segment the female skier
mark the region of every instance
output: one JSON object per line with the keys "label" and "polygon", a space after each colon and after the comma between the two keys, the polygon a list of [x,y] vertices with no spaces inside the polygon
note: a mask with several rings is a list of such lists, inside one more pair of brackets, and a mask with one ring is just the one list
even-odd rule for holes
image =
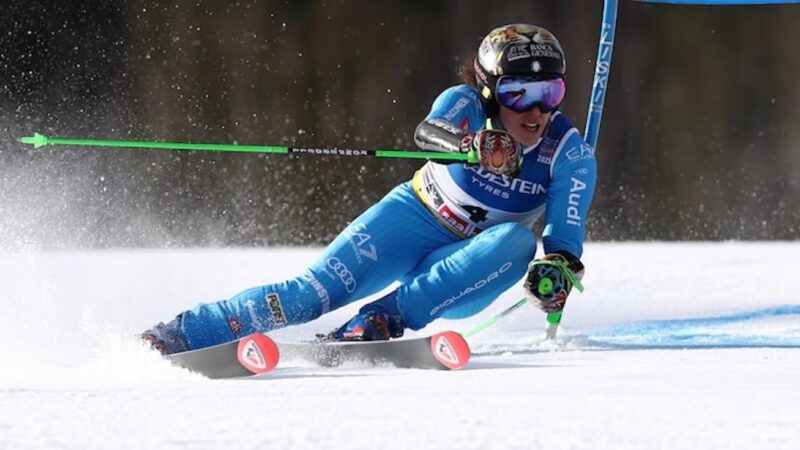
{"label": "female skier", "polygon": [[[384,340],[402,336],[405,329],[419,330],[437,318],[464,318],[476,314],[523,277],[527,299],[546,312],[561,311],[572,286],[571,280],[583,274],[582,254],[586,220],[595,187],[596,169],[594,150],[584,142],[574,125],[558,109],[566,93],[564,52],[555,37],[544,28],[526,24],[510,24],[491,31],[482,41],[475,58],[462,67],[463,84],[448,88],[437,97],[428,116],[415,129],[415,143],[426,151],[471,153],[478,164],[427,162],[410,180],[399,185],[349,224],[305,272],[286,281],[248,289],[227,300],[198,306],[144,332],[142,337],[166,355],[232,341],[250,334],[311,321],[328,312],[378,292],[398,280],[399,286],[383,297],[363,306],[355,316],[326,337],[332,340]],[[543,217],[542,240],[544,255],[534,260],[537,240],[531,228]],[[547,289],[540,289],[543,277],[549,280]]]}

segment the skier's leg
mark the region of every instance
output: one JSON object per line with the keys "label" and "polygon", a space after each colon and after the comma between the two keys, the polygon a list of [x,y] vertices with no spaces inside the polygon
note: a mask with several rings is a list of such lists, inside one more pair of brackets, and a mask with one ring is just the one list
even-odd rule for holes
{"label": "skier's leg", "polygon": [[381,340],[402,336],[404,328],[420,329],[438,317],[453,318],[463,318],[476,314],[487,306],[498,296],[522,278],[536,250],[536,242],[533,233],[524,226],[514,223],[504,223],[490,228],[473,238],[452,243],[433,251],[412,271],[403,278],[399,288],[383,297],[362,307],[357,315],[328,335],[331,340]]}
{"label": "skier's leg", "polygon": [[[435,250],[460,240],[457,236],[442,226],[418,199],[409,184],[405,183],[394,189],[386,198],[354,220],[326,249],[319,259],[309,268],[308,275],[323,284],[330,297],[330,311],[378,292],[414,269],[428,255]],[[329,310],[324,307],[322,313]]]}
{"label": "skier's leg", "polygon": [[458,239],[443,228],[416,198],[408,185],[404,184],[398,187],[356,219],[331,243],[320,258],[302,275],[287,281],[248,289],[227,300],[203,304],[181,314],[167,324],[159,324],[142,335],[166,353],[171,353],[209,346],[233,340],[254,332],[264,332],[288,325],[308,322],[331,310],[379,291],[414,268],[430,252]]}
{"label": "skier's leg", "polygon": [[468,317],[480,312],[523,277],[536,251],[536,238],[529,228],[517,223],[503,223],[489,228],[473,238],[437,250],[427,257],[414,272],[409,275],[397,291],[398,303],[406,323],[411,329],[420,329],[435,319],[441,317],[453,319]]}
{"label": "skier's leg", "polygon": [[481,311],[524,276],[529,261],[533,259],[536,249],[536,239],[532,232],[524,226],[516,223],[505,223],[491,227],[475,237],[434,251],[407,277],[397,291],[397,303],[407,327],[418,330],[439,317],[454,319],[468,317]]}

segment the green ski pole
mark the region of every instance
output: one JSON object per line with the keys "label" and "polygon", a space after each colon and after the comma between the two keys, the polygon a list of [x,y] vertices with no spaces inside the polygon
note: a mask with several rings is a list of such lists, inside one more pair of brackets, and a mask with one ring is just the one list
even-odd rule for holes
{"label": "green ski pole", "polygon": [[371,150],[340,148],[297,147],[281,146],[195,143],[110,140],[55,138],[49,137],[36,132],[33,136],[19,138],[20,143],[32,145],[37,149],[49,145],[55,145],[124,148],[157,149],[164,150],[213,151],[282,154],[297,154],[329,156],[391,158],[406,159],[422,159],[448,161],[463,161],[469,163],[478,163],[477,153],[471,152],[467,154],[423,151],[387,150]]}
{"label": "green ski pole", "polygon": [[476,326],[461,335],[465,338],[469,338],[500,321],[503,318],[527,303],[527,299],[523,298],[516,303],[505,310],[482,323]]}

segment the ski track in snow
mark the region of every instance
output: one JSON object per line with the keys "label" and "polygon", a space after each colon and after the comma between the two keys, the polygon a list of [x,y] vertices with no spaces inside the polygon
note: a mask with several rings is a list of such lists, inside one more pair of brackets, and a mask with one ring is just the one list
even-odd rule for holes
{"label": "ski track in snow", "polygon": [[[449,372],[373,367],[351,362],[333,370],[289,360],[269,375],[247,379],[213,381],[171,366],[131,338],[136,333],[199,302],[225,298],[245,288],[295,275],[319,253],[320,249],[61,251],[0,253],[1,311],[0,322],[0,449],[76,448],[165,449],[445,448],[650,449],[664,448],[795,449],[800,443],[800,293],[793,278],[799,267],[800,243],[770,243],[588,243],[586,250],[586,293],[571,296],[557,343],[543,342],[544,314],[525,306],[471,340],[474,356],[467,370]],[[302,340],[339,325],[358,309],[358,302],[313,322],[273,333],[278,340]],[[447,329],[466,330],[513,304],[522,294],[518,285],[478,316],[462,321],[437,321],[419,334]]]}

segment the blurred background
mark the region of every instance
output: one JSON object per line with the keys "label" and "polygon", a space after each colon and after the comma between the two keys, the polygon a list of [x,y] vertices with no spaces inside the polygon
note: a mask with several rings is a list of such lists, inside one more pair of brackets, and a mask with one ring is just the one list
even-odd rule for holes
{"label": "blurred background", "polygon": [[[456,67],[474,54],[482,37],[494,27],[511,22],[537,23],[555,32],[568,56],[568,94],[562,109],[583,130],[595,62],[602,9],[602,0],[414,1],[337,0],[303,1],[0,0],[0,248],[69,248],[324,245],[345,225],[399,182],[409,179],[422,162],[414,161],[63,147],[30,148],[15,141],[38,131],[48,136],[383,149],[414,149],[412,132],[440,91],[457,82]],[[649,5],[621,0],[614,57],[598,147],[599,182],[589,223],[589,240],[759,240],[800,239],[800,5],[735,7]]]}

